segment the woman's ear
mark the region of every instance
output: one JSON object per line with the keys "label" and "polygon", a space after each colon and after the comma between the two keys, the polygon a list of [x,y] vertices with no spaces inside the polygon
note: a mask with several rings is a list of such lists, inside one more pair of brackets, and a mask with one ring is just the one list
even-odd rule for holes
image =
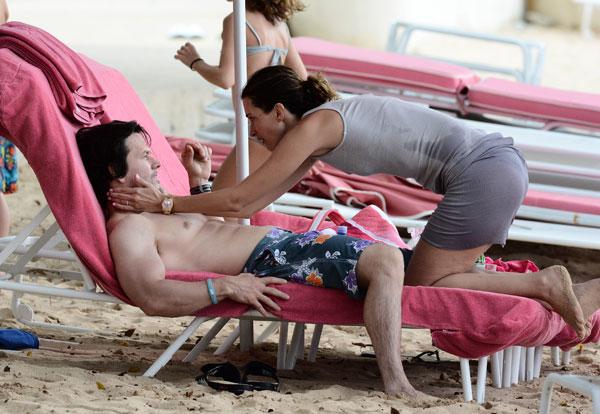
{"label": "woman's ear", "polygon": [[276,103],[274,107],[276,117],[277,121],[283,122],[285,118],[286,109],[285,106],[281,103]]}

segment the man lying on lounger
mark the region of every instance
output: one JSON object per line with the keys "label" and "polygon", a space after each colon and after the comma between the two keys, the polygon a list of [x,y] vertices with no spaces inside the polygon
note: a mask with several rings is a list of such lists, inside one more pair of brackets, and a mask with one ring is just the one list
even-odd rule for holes
{"label": "man lying on lounger", "polygon": [[[106,216],[110,247],[120,284],[131,301],[149,315],[172,316],[190,315],[202,308],[228,298],[252,306],[265,316],[269,308],[279,310],[279,306],[271,298],[288,299],[287,295],[274,286],[289,281],[341,289],[354,298],[364,298],[364,321],[374,346],[386,394],[417,396],[417,392],[407,380],[401,363],[401,295],[405,265],[404,252],[390,246],[344,236],[321,235],[317,232],[295,234],[272,227],[242,226],[199,214],[178,214],[134,213],[115,210],[107,199],[107,192],[113,188],[134,186],[136,175],[159,186],[157,171],[160,165],[150,150],[148,133],[136,122],[113,121],[107,124],[78,130],[77,141],[82,159],[92,186]],[[202,191],[210,172],[210,151],[199,143],[187,147],[182,157],[193,191]],[[200,271],[231,275],[205,282],[185,282],[165,279],[165,270]],[[164,203],[164,213],[170,213],[170,204]]]}

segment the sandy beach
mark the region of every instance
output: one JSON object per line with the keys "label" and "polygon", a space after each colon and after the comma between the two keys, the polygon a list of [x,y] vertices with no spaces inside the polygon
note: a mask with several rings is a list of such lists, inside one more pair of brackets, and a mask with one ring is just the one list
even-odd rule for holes
{"label": "sandy beach", "polygon": [[[153,380],[140,376],[192,319],[147,317],[139,309],[128,306],[29,296],[25,300],[36,310],[36,320],[77,326],[96,330],[92,333],[76,333],[37,328],[32,330],[39,336],[68,342],[54,350],[0,351],[0,413],[178,412],[301,413],[520,413],[537,412],[543,379],[551,371],[599,376],[600,372],[600,345],[589,345],[574,349],[572,365],[558,367],[552,366],[548,347],[543,358],[542,378],[507,389],[487,388],[487,404],[463,403],[458,359],[440,351],[441,362],[430,357],[414,358],[422,352],[434,350],[428,330],[403,330],[404,366],[409,379],[417,389],[435,397],[435,401],[420,403],[399,399],[389,399],[384,395],[375,359],[360,354],[373,351],[364,327],[325,327],[316,363],[300,360],[293,371],[280,371],[281,391],[246,393],[240,396],[212,390],[193,381],[204,363],[229,361],[239,367],[252,360],[276,364],[277,334],[247,353],[240,352],[237,346],[220,357],[205,351],[192,365],[181,362],[187,349],[210,328],[210,323],[201,328],[166,367]],[[165,135],[192,137],[197,128],[211,121],[201,110],[211,99],[214,87],[173,58],[174,51],[186,40],[169,38],[168,33],[176,25],[194,25],[204,29],[204,37],[193,41],[206,61],[215,62],[219,57],[221,21],[232,7],[225,1],[108,0],[101,4],[72,0],[14,0],[11,4],[11,18],[44,28],[73,48],[123,72],[147,106]],[[583,39],[578,32],[557,28],[509,26],[497,32],[503,35],[541,41],[547,45],[542,85],[600,93],[600,33],[593,39]],[[488,255],[508,259],[531,259],[541,267],[559,263],[568,267],[577,283],[600,276],[598,251],[511,242],[503,249],[496,247]],[[20,159],[19,192],[6,198],[13,216],[12,235],[22,229],[46,202],[34,175],[24,159]],[[591,413],[591,400],[566,390],[557,389],[553,399],[552,413]],[[494,58],[494,51],[486,45],[467,46],[462,43],[437,42],[421,45],[429,51],[455,50],[458,58]],[[26,328],[14,320],[10,310],[11,293],[0,290],[0,328]],[[231,321],[208,349],[213,352],[236,326]],[[508,63],[517,58],[509,54],[499,56]],[[58,286],[77,286],[78,282],[66,281]],[[310,338],[313,327],[309,326],[305,335]]]}

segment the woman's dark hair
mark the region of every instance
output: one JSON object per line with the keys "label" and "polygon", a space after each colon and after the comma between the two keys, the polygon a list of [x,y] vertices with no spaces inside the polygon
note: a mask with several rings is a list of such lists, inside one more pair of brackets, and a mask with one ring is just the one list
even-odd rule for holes
{"label": "woman's dark hair", "polygon": [[107,199],[107,192],[113,179],[124,177],[128,173],[127,156],[129,151],[126,145],[126,139],[135,133],[140,133],[149,144],[150,137],[143,127],[135,121],[116,121],[92,127],[81,128],[76,134],[76,140],[85,169],[96,196],[107,218],[108,218]]}
{"label": "woman's dark hair", "polygon": [[253,105],[268,113],[277,103],[281,103],[293,114],[300,119],[305,112],[329,101],[339,99],[337,93],[327,80],[320,75],[309,76],[305,81],[287,66],[268,66],[256,72],[248,81],[242,92],[242,98],[249,98]]}
{"label": "woman's dark hair", "polygon": [[296,12],[304,10],[305,6],[300,0],[246,0],[245,2],[247,10],[261,13],[270,23],[274,24],[278,21],[283,21],[287,20]]}

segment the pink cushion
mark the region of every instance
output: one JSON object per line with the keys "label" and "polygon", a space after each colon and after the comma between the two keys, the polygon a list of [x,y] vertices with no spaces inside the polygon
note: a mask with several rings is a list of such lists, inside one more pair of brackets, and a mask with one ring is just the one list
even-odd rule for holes
{"label": "pink cushion", "polygon": [[363,48],[307,37],[298,37],[293,39],[295,45],[309,71],[322,71],[327,77],[340,77],[362,82],[380,84],[384,86],[401,87],[413,86],[418,88],[439,91],[449,94],[457,94],[465,87],[478,81],[477,75],[469,69],[437,61],[394,53]]}
{"label": "pink cushion", "polygon": [[513,114],[526,117],[531,116],[542,120],[568,124],[581,124],[593,126],[600,126],[600,94],[596,94],[568,91],[559,89],[526,84],[513,81],[495,78],[487,78],[476,84],[469,86],[467,97],[470,107],[496,110],[504,114]]}

